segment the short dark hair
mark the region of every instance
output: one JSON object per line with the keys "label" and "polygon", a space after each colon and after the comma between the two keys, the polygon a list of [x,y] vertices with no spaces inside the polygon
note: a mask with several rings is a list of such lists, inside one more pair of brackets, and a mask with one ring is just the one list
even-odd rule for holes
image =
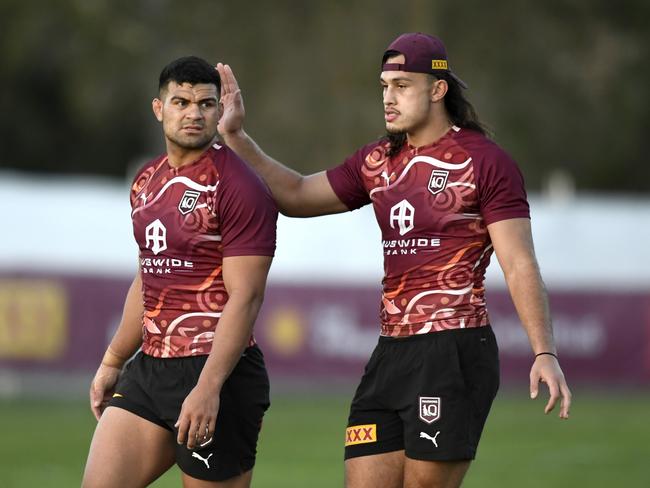
{"label": "short dark hair", "polygon": [[205,60],[195,56],[186,56],[173,61],[163,68],[159,78],[159,91],[165,90],[169,82],[173,81],[179,84],[186,83],[194,85],[199,83],[216,85],[218,94],[221,88],[221,82],[219,74],[216,69]]}

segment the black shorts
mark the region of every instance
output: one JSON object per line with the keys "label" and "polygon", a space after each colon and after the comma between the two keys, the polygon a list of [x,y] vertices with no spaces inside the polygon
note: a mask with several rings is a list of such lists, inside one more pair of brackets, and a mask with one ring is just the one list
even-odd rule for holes
{"label": "black shorts", "polygon": [[177,430],[174,426],[179,416],[183,401],[196,384],[208,356],[199,356],[180,358],[155,358],[139,352],[125,367],[109,405],[125,409],[172,432],[177,464],[183,472],[197,479],[213,481],[222,481],[244,473],[254,467],[257,443],[263,416],[269,405],[269,382],[261,350],[255,345],[246,349],[242,357],[222,387],[220,395],[220,405],[213,440],[207,447],[191,450],[176,442]]}
{"label": "black shorts", "polygon": [[443,331],[400,339],[381,337],[368,363],[352,403],[346,431],[345,459],[383,453],[404,449],[406,456],[413,459],[446,461],[474,459],[484,424],[499,385],[499,368],[497,343],[491,327],[484,327]]}

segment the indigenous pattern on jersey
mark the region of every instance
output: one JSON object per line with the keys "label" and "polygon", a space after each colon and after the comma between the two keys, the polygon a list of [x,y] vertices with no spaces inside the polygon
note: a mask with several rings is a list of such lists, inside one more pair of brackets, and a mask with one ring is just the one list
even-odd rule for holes
{"label": "indigenous pattern on jersey", "polygon": [[132,215],[134,235],[139,247],[144,303],[142,352],[155,357],[180,357],[210,354],[215,329],[228,298],[222,275],[223,257],[249,255],[274,256],[277,209],[268,189],[254,173],[230,149],[215,144],[196,161],[178,168],[171,167],[165,155],[146,164],[135,177],[131,192]]}
{"label": "indigenous pattern on jersey", "polygon": [[497,221],[514,218],[529,218],[529,210],[522,176],[514,161],[497,145],[478,132],[454,127],[434,144],[417,148],[407,145],[396,155],[388,158],[389,143],[384,139],[361,148],[341,165],[327,172],[330,184],[341,201],[352,210],[372,202],[383,240],[384,268],[383,291],[380,310],[381,334],[385,336],[407,336],[449,329],[486,326],[488,322],[484,291],[484,277],[493,249],[486,226]]}

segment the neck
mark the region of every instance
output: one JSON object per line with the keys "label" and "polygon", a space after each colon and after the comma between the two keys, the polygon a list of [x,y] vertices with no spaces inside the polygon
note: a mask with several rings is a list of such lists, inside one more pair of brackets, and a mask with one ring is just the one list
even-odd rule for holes
{"label": "neck", "polygon": [[426,124],[407,133],[407,143],[413,147],[419,147],[431,144],[435,142],[445,135],[453,125],[445,111],[442,112],[433,116]]}
{"label": "neck", "polygon": [[190,149],[181,147],[173,143],[168,140],[166,145],[167,147],[167,156],[169,165],[175,168],[178,168],[191,163],[197,160],[210,146],[216,142],[215,139],[205,146],[198,148],[194,148]]}

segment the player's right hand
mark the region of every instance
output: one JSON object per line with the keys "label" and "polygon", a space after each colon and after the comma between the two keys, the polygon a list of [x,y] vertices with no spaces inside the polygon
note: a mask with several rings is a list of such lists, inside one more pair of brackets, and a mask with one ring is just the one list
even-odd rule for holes
{"label": "player's right hand", "polygon": [[101,364],[96,373],[90,388],[90,404],[91,410],[98,421],[112,396],[118,379],[121,372],[120,368],[113,367]]}
{"label": "player's right hand", "polygon": [[243,123],[245,116],[245,112],[242,95],[236,79],[230,66],[226,64],[218,63],[216,67],[221,79],[221,87],[220,102],[223,111],[218,123],[218,133],[225,139],[229,136],[235,135],[243,130]]}

